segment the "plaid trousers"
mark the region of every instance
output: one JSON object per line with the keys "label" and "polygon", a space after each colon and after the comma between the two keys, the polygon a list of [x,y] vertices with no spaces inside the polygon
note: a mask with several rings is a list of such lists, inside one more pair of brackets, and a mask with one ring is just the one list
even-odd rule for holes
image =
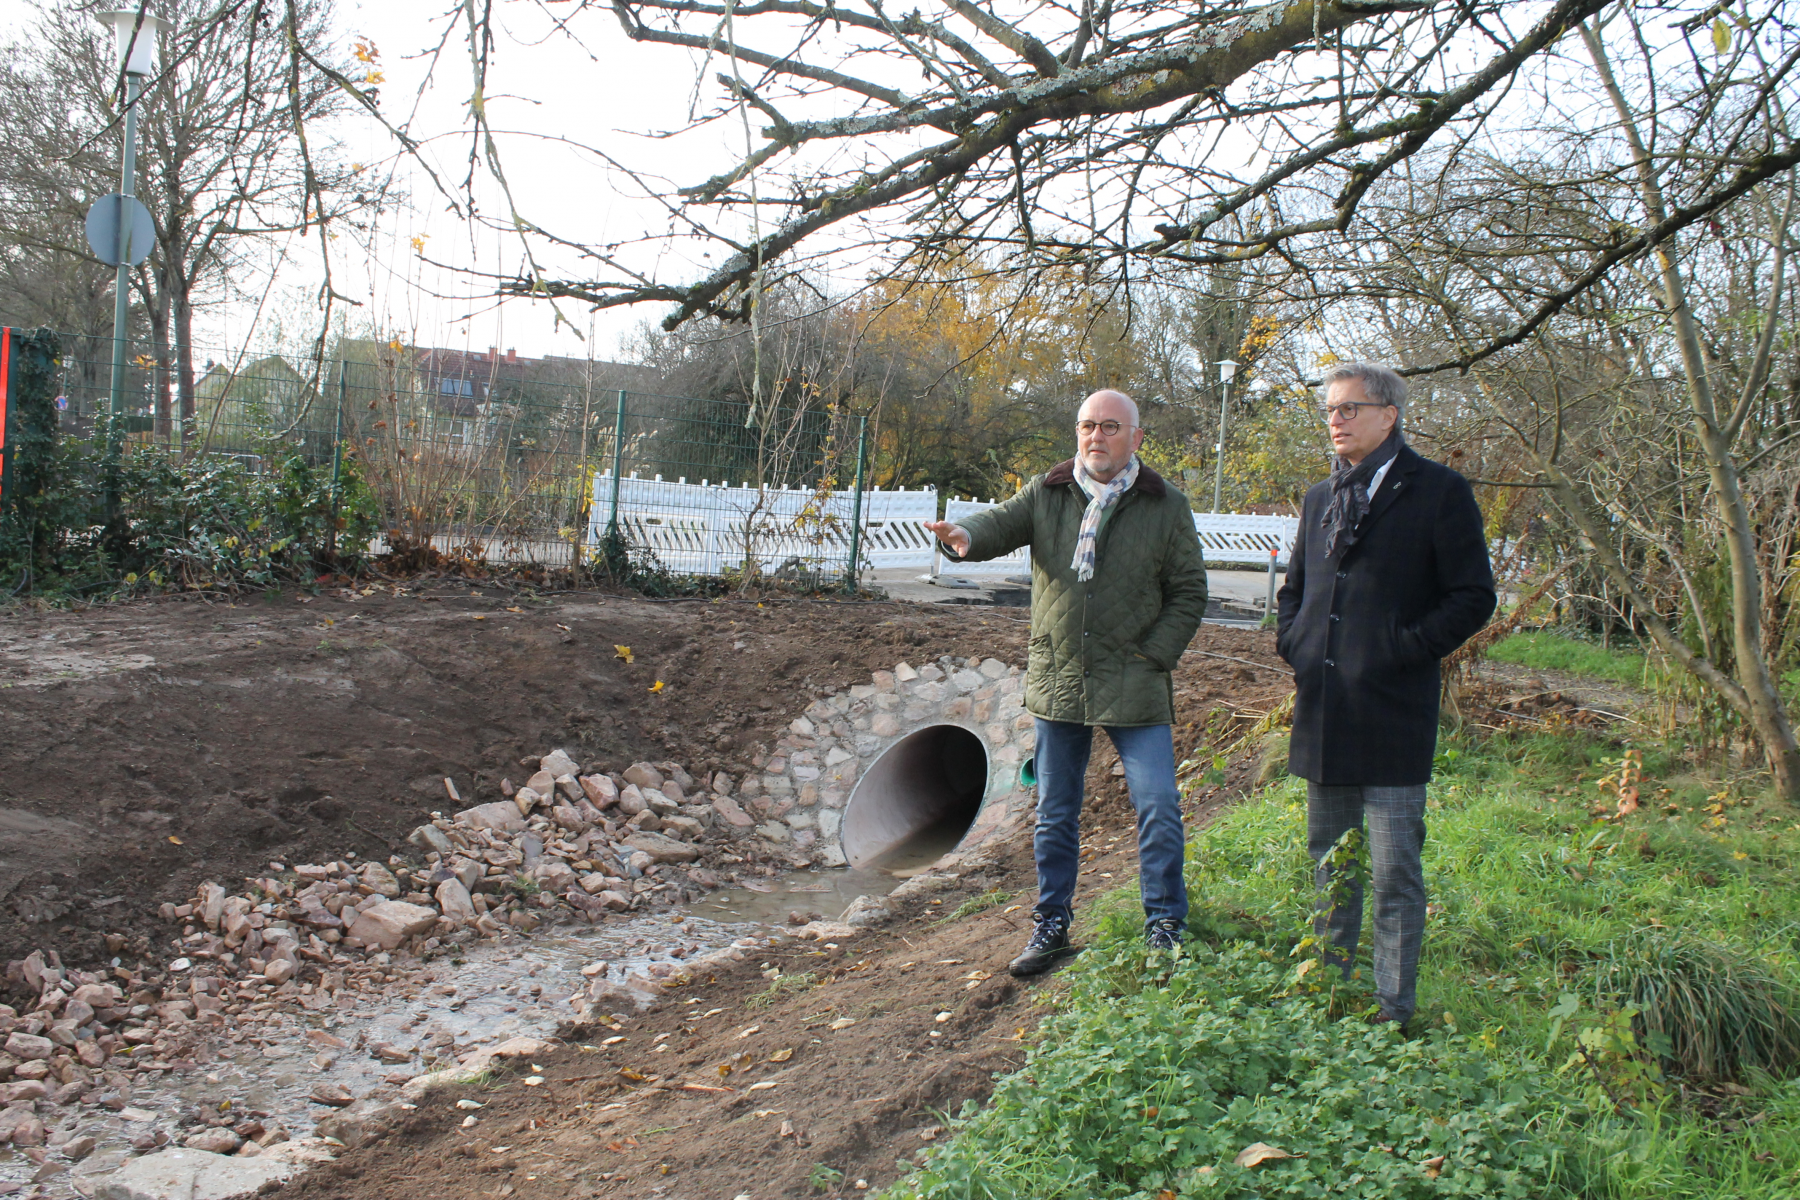
{"label": "plaid trousers", "polygon": [[1377,998],[1383,1014],[1405,1022],[1416,1008],[1416,975],[1426,916],[1426,897],[1421,861],[1425,832],[1424,811],[1427,786],[1325,785],[1308,781],[1308,852],[1316,863],[1315,882],[1320,898],[1314,933],[1329,940],[1328,958],[1349,974],[1354,962],[1362,924],[1363,902],[1361,881],[1352,877],[1345,880],[1347,894],[1335,907],[1330,902],[1337,880],[1323,860],[1345,830],[1366,825],[1374,900],[1373,964]]}

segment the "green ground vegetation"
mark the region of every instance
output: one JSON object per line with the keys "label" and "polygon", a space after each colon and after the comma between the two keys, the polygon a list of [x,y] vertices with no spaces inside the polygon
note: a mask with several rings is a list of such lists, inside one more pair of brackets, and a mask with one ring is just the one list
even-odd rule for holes
{"label": "green ground vegetation", "polygon": [[[1323,967],[1310,940],[1311,868],[1303,850],[1304,786],[1292,780],[1270,787],[1200,832],[1189,849],[1194,938],[1175,959],[1143,951],[1134,884],[1084,913],[1077,938],[1089,948],[1053,985],[1056,1002],[1022,1071],[1001,1081],[988,1105],[964,1109],[948,1142],[923,1153],[890,1197],[1074,1198],[1527,1196],[1670,1200],[1800,1196],[1800,896],[1791,884],[1800,820],[1789,807],[1686,772],[1677,756],[1648,745],[1631,751],[1576,732],[1446,745],[1430,792],[1426,865],[1432,908],[1420,979],[1421,1009],[1408,1033],[1369,1024],[1368,955],[1348,984]],[[1620,792],[1637,789],[1637,808],[1620,818]]]}
{"label": "green ground vegetation", "polygon": [[1597,643],[1570,637],[1561,632],[1531,631],[1513,634],[1498,642],[1487,651],[1487,656],[1495,660],[1518,664],[1537,670],[1556,670],[1578,675],[1607,679],[1633,686],[1644,686],[1648,681],[1646,655],[1634,651],[1609,649]]}

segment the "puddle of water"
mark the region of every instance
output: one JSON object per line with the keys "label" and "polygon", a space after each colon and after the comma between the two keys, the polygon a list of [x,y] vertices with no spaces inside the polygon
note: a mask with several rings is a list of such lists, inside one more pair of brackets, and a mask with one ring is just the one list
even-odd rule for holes
{"label": "puddle of water", "polygon": [[[385,990],[345,991],[319,1009],[285,1006],[238,1043],[222,1036],[196,1051],[197,1070],[142,1080],[125,1099],[140,1121],[97,1107],[63,1109],[46,1117],[46,1125],[99,1139],[89,1170],[123,1161],[132,1136],[160,1128],[177,1144],[191,1131],[175,1123],[183,1112],[216,1110],[228,1100],[231,1111],[305,1137],[327,1110],[308,1098],[319,1085],[338,1084],[360,1097],[387,1081],[450,1065],[473,1048],[518,1036],[548,1037],[576,1013],[570,998],[584,996],[590,981],[581,968],[604,960],[606,978],[620,982],[662,963],[677,968],[687,959],[784,926],[789,911],[817,912],[833,920],[859,895],[883,896],[954,847],[929,834],[895,850],[878,869],[791,872],[711,894],[679,913],[650,914],[589,928],[567,928],[501,944],[476,943],[459,959],[441,959],[411,971]],[[0,1150],[0,1185],[29,1181],[38,1166],[20,1153]],[[405,1062],[384,1062],[370,1052],[383,1042],[413,1052]],[[41,1185],[50,1198],[73,1195],[68,1174]]]}

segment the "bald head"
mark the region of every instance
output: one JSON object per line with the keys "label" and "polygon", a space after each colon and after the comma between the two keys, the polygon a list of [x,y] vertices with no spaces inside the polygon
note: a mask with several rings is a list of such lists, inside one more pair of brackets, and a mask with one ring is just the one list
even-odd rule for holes
{"label": "bald head", "polygon": [[[1127,394],[1113,389],[1102,389],[1088,396],[1078,411],[1078,456],[1089,476],[1100,482],[1108,482],[1128,465],[1140,446],[1143,438],[1137,406]],[[1117,422],[1116,433],[1108,434],[1103,427],[1109,422]],[[1091,424],[1092,428],[1084,432],[1082,424]]]}
{"label": "bald head", "polygon": [[[1130,396],[1120,391],[1111,389],[1101,389],[1091,394],[1084,402],[1078,414],[1078,420],[1094,420],[1115,419],[1135,427],[1139,425],[1139,415],[1137,406]],[[1106,416],[1095,415],[1105,409]]]}

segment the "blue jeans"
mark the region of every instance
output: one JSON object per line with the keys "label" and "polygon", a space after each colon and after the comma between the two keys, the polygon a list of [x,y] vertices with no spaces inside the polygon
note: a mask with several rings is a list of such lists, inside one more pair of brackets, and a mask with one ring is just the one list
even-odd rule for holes
{"label": "blue jeans", "polygon": [[[1106,728],[1123,764],[1131,799],[1137,812],[1141,896],[1147,921],[1169,917],[1184,927],[1189,908],[1183,873],[1185,842],[1174,765],[1171,726],[1163,725]],[[1036,719],[1035,769],[1039,785],[1034,845],[1039,881],[1036,914],[1072,920],[1072,903],[1077,882],[1080,816],[1093,732],[1091,725]]]}
{"label": "blue jeans", "polygon": [[[1363,887],[1355,875],[1339,880],[1323,860],[1347,829],[1366,827],[1374,905],[1373,969],[1377,1000],[1383,1012],[1403,1022],[1410,1019],[1416,1009],[1416,977],[1426,919],[1427,900],[1422,867],[1427,786],[1324,785],[1308,781],[1308,852],[1314,860],[1320,912],[1315,920],[1315,934],[1329,940],[1325,958],[1341,967],[1347,978],[1353,967],[1363,919]],[[1341,886],[1342,892],[1332,904],[1334,890]]]}

